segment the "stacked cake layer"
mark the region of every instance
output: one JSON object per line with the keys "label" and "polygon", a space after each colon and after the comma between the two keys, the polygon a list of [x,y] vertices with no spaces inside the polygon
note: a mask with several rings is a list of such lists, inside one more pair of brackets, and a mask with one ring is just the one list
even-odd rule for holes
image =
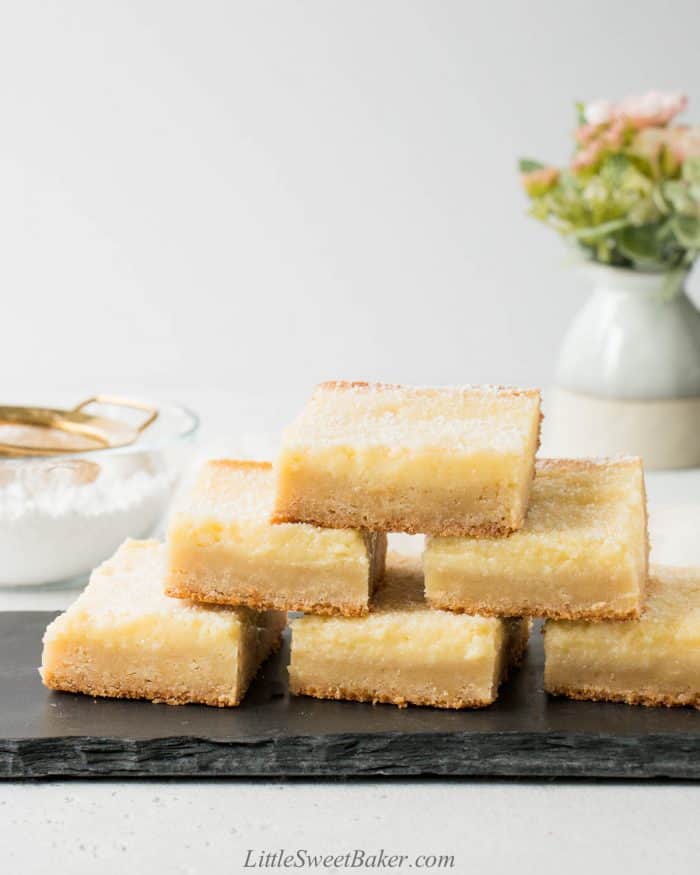
{"label": "stacked cake layer", "polygon": [[337,528],[356,527],[374,530],[443,535],[504,534],[521,528],[528,504],[540,427],[540,393],[499,387],[470,387],[458,389],[411,388],[381,384],[334,382],[320,385],[296,421],[286,430],[279,460],[274,521],[305,522]]}
{"label": "stacked cake layer", "polygon": [[537,462],[530,507],[522,529],[507,538],[428,538],[425,552],[426,596],[432,605],[445,609],[493,615],[591,619],[640,617],[647,575],[648,551],[644,478],[640,459],[612,460],[541,460]]}
{"label": "stacked cake layer", "polygon": [[290,675],[290,692],[324,698],[393,703],[400,706],[410,704],[449,708],[484,707],[496,699],[499,686],[511,669],[521,661],[527,645],[530,622],[524,619],[469,616],[430,609],[423,596],[423,577],[419,560],[391,556],[384,579],[375,595],[369,615],[361,619],[331,618],[308,615],[292,621],[293,641]]}
{"label": "stacked cake layer", "polygon": [[51,688],[97,696],[146,699],[171,704],[194,702],[219,706],[238,706],[261,663],[279,646],[286,619],[283,613],[201,605],[165,596],[166,547],[154,541],[126,541],[113,557],[94,570],[89,584],[74,604],[49,625],[45,635],[41,675],[45,684]]}
{"label": "stacked cake layer", "polygon": [[272,524],[270,519],[275,496],[273,471],[270,463],[223,460],[206,464],[194,486],[172,518],[169,533],[169,570],[166,591],[169,595],[214,603],[348,616],[366,614],[374,587],[383,574],[386,549],[385,534],[356,530],[323,529],[309,524]]}
{"label": "stacked cake layer", "polygon": [[[447,708],[483,707],[495,701],[500,685],[525,654],[532,616],[546,618],[546,689],[554,694],[657,704],[696,704],[700,702],[700,572],[656,569],[649,578],[644,478],[641,460],[535,460],[541,418],[539,392],[499,387],[413,388],[381,384],[323,383],[285,434],[277,463],[221,460],[207,463],[172,515],[166,545],[129,543],[94,573],[90,585],[74,606],[47,629],[42,675],[47,686],[96,695],[142,697],[158,701],[237,705],[261,662],[278,645],[287,610],[304,613],[293,621],[289,690],[300,695]],[[423,563],[386,553],[388,531],[427,534]]]}
{"label": "stacked cake layer", "polygon": [[648,583],[644,614],[637,620],[590,623],[579,621],[547,622],[545,628],[545,687],[550,693],[578,699],[607,700],[646,705],[693,705],[700,708],[700,572],[696,569],[652,566]]}

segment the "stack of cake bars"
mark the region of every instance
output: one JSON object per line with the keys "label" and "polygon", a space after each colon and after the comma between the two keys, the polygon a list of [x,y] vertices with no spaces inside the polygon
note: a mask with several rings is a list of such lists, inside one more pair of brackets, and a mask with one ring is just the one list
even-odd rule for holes
{"label": "stack of cake bars", "polygon": [[[541,416],[539,392],[498,387],[420,388],[343,382],[321,384],[297,420],[285,431],[278,462],[210,461],[172,515],[166,543],[130,541],[97,570],[77,602],[47,628],[41,676],[49,687],[89,694],[237,706],[261,663],[278,647],[288,612],[302,612],[292,620],[290,692],[314,697],[457,708],[487,706],[526,651],[532,617],[545,617],[545,690],[558,695],[656,705],[700,705],[700,572],[689,569],[649,568],[644,479],[641,460],[536,460]],[[426,534],[423,559],[387,554],[387,531]]]}

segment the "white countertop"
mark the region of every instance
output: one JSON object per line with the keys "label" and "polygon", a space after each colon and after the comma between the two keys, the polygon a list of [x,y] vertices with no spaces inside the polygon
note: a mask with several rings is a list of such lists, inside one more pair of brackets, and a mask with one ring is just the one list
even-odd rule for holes
{"label": "white countertop", "polygon": [[[244,867],[247,852],[307,849],[314,854],[342,854],[359,847],[370,853],[454,855],[454,872],[508,871],[558,873],[563,863],[571,875],[615,868],[643,873],[695,873],[700,847],[696,813],[700,810],[700,785],[659,783],[454,780],[266,781],[132,781],[0,783],[0,841],[4,871],[26,875],[46,872],[49,866],[73,873],[121,872],[127,863],[134,872],[235,873],[257,870]],[[672,564],[700,564],[700,471],[648,474],[652,560]],[[0,590],[0,610],[62,609],[76,596],[73,590]],[[296,871],[344,871],[340,869],[308,868]],[[411,872],[407,867],[373,871]]]}
{"label": "white countertop", "polygon": [[[453,869],[432,870],[459,873],[560,873],[588,875],[593,872],[633,872],[637,875],[696,873],[699,848],[697,825],[700,791],[697,785],[464,781],[318,782],[183,781],[177,782],[85,782],[0,785],[0,844],[3,854],[3,871],[13,875],[32,875],[49,871],[85,875],[129,872],[221,875],[280,870],[243,869],[247,851],[307,849],[314,854],[341,854],[353,849],[411,855],[446,854],[456,858]],[[318,868],[291,871],[315,872],[344,871]],[[411,868],[371,870],[406,873]]]}

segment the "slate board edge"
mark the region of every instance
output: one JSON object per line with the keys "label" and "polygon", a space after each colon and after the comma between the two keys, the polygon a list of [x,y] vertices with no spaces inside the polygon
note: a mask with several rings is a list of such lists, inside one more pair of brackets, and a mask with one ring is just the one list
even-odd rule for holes
{"label": "slate board edge", "polygon": [[686,736],[656,734],[643,737],[568,733],[379,733],[375,734],[249,738],[230,741],[184,736],[145,740],[121,738],[73,736],[0,741],[0,779],[122,777],[252,777],[263,778],[296,777],[413,777],[418,776],[533,777],[700,780],[700,736],[694,733]]}

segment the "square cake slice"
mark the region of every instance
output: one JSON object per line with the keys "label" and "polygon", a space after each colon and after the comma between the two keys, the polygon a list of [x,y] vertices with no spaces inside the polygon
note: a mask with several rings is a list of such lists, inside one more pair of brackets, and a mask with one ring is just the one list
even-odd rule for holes
{"label": "square cake slice", "polygon": [[539,460],[537,464],[529,510],[523,527],[508,538],[427,538],[424,556],[426,598],[433,607],[476,614],[515,616],[529,615],[556,618],[626,618],[640,616],[647,575],[648,546],[644,478],[641,460],[632,458],[613,460]]}
{"label": "square cake slice", "polygon": [[424,600],[422,575],[419,558],[392,557],[384,579],[375,593],[369,615],[361,618],[345,618],[306,616],[292,620],[292,644],[290,670],[290,692],[320,698],[393,703],[400,706],[410,704],[456,709],[487,706],[496,700],[499,686],[511,668],[521,660],[527,645],[530,622],[520,619],[502,619],[470,616],[429,609]]}
{"label": "square cake slice", "polygon": [[165,547],[155,541],[126,541],[114,556],[92,572],[90,582],[74,604],[47,627],[40,672],[45,685],[53,689],[96,696],[143,699],[172,704],[195,702],[222,707],[238,705],[262,662],[279,646],[287,616],[278,612],[258,612],[243,608],[203,606],[167,597],[163,592],[165,572]]}
{"label": "square cake slice", "polygon": [[192,490],[172,517],[168,535],[169,565],[166,588],[167,594],[211,603],[245,605],[260,609],[273,609],[353,616],[367,613],[370,596],[376,581],[383,575],[387,536],[354,529],[336,530],[305,524],[271,524],[270,519],[274,500],[275,480],[271,463],[219,460],[205,464]]}
{"label": "square cake slice", "polygon": [[521,527],[527,509],[539,437],[540,397],[537,391],[497,387],[417,388],[356,382],[321,383],[297,420],[285,431],[279,462],[274,521],[302,521],[329,527],[365,527],[371,530],[446,535],[504,535]]}
{"label": "square cake slice", "polygon": [[679,568],[652,565],[647,588],[647,602],[640,620],[589,623],[582,621],[547,621],[545,625],[545,688],[549,693],[579,699],[620,701],[630,704],[677,706],[690,705],[700,708],[700,568]]}

